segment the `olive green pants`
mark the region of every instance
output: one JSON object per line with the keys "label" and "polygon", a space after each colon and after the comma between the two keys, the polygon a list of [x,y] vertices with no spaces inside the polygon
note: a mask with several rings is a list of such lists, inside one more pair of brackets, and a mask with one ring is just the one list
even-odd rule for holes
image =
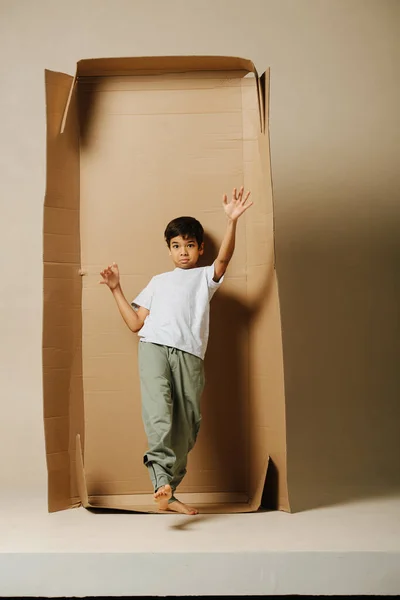
{"label": "olive green pants", "polygon": [[174,492],[185,475],[188,454],[194,445],[198,434],[201,420],[200,401],[205,382],[203,360],[191,354],[174,348],[146,342],[139,342],[139,367],[142,401],[142,417],[148,441],[148,450],[144,456],[144,462],[148,469],[155,490],[169,482]]}

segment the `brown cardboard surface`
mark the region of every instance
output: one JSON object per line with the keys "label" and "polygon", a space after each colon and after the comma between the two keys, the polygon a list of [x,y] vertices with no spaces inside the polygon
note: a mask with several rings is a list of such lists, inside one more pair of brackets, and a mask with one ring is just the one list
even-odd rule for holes
{"label": "brown cardboard surface", "polygon": [[49,493],[49,510],[57,510],[75,505],[79,502],[75,482],[74,447],[76,430],[84,434],[81,341],[81,282],[78,274],[80,262],[79,213],[79,137],[76,98],[71,101],[70,119],[64,135],[59,136],[60,124],[70,90],[72,78],[63,74],[46,71],[47,155],[47,176],[44,209],[44,254],[43,373],[44,413]]}
{"label": "brown cardboard surface", "polygon": [[[155,274],[172,269],[162,233],[168,220],[187,213],[201,220],[206,232],[206,263],[213,262],[226,224],[221,205],[222,193],[242,184],[251,191],[255,204],[239,224],[235,252],[223,286],[212,302],[210,340],[205,363],[207,380],[202,406],[203,420],[198,442],[189,459],[188,473],[178,491],[192,502],[198,500],[203,512],[239,512],[258,509],[270,455],[279,473],[279,508],[287,510],[285,414],[279,302],[274,262],[273,213],[268,128],[263,126],[268,114],[268,72],[259,80],[251,60],[215,57],[158,57],[142,59],[95,59],[78,63],[76,84],[71,87],[72,79],[52,73],[53,79],[62,82],[55,120],[48,106],[48,168],[48,180],[60,187],[55,201],[59,210],[69,209],[65,218],[45,213],[45,234],[49,239],[44,261],[51,255],[53,274],[45,279],[45,312],[44,343],[51,338],[52,355],[44,351],[43,365],[46,373],[56,360],[57,373],[44,398],[48,424],[57,408],[57,425],[46,426],[48,465],[54,453],[63,452],[64,462],[55,475],[49,467],[49,503],[52,510],[76,504],[78,491],[82,505],[152,511],[151,484],[141,459],[147,445],[142,425],[138,376],[136,364],[137,337],[125,327],[108,290],[98,284],[100,270],[112,261],[118,262],[125,296],[132,299]],[[75,434],[84,435],[84,469],[79,445],[76,449],[77,482],[75,478]],[[69,93],[68,117],[63,135],[59,132]],[[56,501],[62,490],[65,506]],[[47,80],[48,95],[55,86]]]}
{"label": "brown cardboard surface", "polygon": [[196,71],[217,71],[222,72],[237,71],[256,72],[254,65],[252,61],[236,57],[212,56],[156,56],[154,57],[136,57],[84,59],[78,62],[77,71],[78,76],[99,76],[109,75],[113,76],[124,75],[153,75],[167,73],[173,74],[185,72],[189,72],[193,75]]}
{"label": "brown cardboard surface", "polygon": [[[98,496],[88,496],[87,483],[83,459],[81,440],[79,433],[76,437],[76,474],[78,491],[82,506],[86,508],[94,508],[122,510],[129,512],[152,513],[163,512],[173,514],[169,511],[158,511],[157,507],[154,502],[153,494],[105,494]],[[246,493],[229,493],[219,492],[180,494],[180,498],[182,502],[194,504],[201,513],[215,514],[224,513],[241,513],[257,511],[260,505],[269,458],[263,467],[257,488],[253,497],[249,499]]]}

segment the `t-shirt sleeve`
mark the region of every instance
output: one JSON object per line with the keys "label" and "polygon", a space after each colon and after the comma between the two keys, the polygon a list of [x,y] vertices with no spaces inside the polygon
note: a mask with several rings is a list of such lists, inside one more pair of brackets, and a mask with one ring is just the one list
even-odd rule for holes
{"label": "t-shirt sleeve", "polygon": [[143,307],[150,311],[154,292],[154,283],[153,279],[149,283],[139,294],[131,303],[131,305],[134,309],[138,309],[139,307]]}
{"label": "t-shirt sleeve", "polygon": [[211,298],[214,293],[215,293],[222,283],[224,279],[223,275],[220,280],[216,283],[213,278],[215,273],[214,264],[213,262],[213,264],[207,267],[206,268],[206,276]]}

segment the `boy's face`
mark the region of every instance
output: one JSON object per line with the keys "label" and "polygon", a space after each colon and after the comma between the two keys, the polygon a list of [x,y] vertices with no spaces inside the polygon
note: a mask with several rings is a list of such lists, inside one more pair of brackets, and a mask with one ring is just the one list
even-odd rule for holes
{"label": "boy's face", "polygon": [[195,238],[189,237],[185,239],[181,236],[176,236],[170,240],[170,254],[175,265],[177,267],[184,269],[188,269],[196,267],[199,257],[203,254],[204,248],[203,249],[204,243],[199,247]]}

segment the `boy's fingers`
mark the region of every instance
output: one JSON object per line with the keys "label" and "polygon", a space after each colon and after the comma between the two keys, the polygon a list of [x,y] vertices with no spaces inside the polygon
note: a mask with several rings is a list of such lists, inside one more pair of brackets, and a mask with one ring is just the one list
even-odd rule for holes
{"label": "boy's fingers", "polygon": [[226,204],[227,204],[228,201],[227,194],[224,194],[223,197],[223,203]]}
{"label": "boy's fingers", "polygon": [[248,199],[249,195],[249,193],[248,193],[243,197],[241,198],[240,203],[243,207],[245,205]]}

